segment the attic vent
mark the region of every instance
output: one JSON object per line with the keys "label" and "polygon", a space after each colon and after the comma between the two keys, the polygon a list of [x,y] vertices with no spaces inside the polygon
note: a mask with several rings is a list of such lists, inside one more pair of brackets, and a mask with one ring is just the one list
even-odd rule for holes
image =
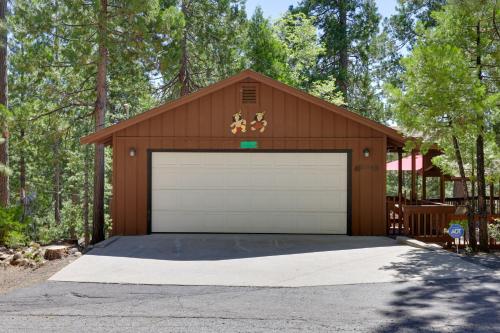
{"label": "attic vent", "polygon": [[243,86],[241,90],[241,94],[242,104],[256,104],[257,102],[257,87],[253,85],[251,86]]}

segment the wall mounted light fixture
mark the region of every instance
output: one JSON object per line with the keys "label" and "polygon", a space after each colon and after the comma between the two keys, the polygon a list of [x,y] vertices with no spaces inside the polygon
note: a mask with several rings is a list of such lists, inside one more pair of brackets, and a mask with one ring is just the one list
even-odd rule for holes
{"label": "wall mounted light fixture", "polygon": [[370,156],[370,152],[369,148],[365,148],[363,151],[363,155],[366,159],[367,158]]}
{"label": "wall mounted light fixture", "polygon": [[133,147],[129,149],[129,155],[130,157],[134,157],[136,154],[136,149]]}

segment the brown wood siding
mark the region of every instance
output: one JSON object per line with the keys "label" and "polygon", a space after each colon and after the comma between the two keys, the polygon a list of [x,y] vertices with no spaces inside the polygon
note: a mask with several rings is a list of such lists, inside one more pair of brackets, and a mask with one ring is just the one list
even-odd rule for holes
{"label": "brown wood siding", "polygon": [[[352,149],[352,235],[385,235],[385,171],[386,135],[289,94],[266,85],[259,83],[258,92],[258,106],[243,106],[240,102],[240,84],[232,85],[148,120],[115,133],[113,141],[114,164],[113,209],[113,233],[122,235],[147,234],[147,149],[238,149],[241,141],[247,140],[258,141],[259,148],[284,150],[311,149]],[[247,122],[247,132],[233,135],[230,130],[233,114],[241,109]],[[264,133],[250,130],[250,123],[253,119],[255,110],[266,110],[266,118],[268,125]],[[370,151],[370,158],[363,157],[363,151],[367,147]],[[129,153],[130,148],[136,148],[136,157],[130,157]]]}

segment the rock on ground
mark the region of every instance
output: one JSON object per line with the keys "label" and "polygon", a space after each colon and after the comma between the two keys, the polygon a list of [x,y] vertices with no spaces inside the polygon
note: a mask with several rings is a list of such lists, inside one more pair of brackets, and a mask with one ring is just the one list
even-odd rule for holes
{"label": "rock on ground", "polygon": [[30,265],[18,266],[7,265],[2,268],[0,266],[0,294],[8,292],[18,288],[23,288],[46,281],[50,277],[65,266],[75,260],[78,257],[72,256],[68,256],[58,260],[48,261],[42,265],[34,267]]}

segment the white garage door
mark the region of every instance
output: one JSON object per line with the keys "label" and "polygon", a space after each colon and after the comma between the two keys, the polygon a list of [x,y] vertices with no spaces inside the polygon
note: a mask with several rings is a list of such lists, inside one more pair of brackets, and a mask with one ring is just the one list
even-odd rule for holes
{"label": "white garage door", "polygon": [[152,152],[151,163],[151,232],[269,233],[347,234],[347,196],[348,190],[347,169],[348,153],[257,153],[179,152]]}

